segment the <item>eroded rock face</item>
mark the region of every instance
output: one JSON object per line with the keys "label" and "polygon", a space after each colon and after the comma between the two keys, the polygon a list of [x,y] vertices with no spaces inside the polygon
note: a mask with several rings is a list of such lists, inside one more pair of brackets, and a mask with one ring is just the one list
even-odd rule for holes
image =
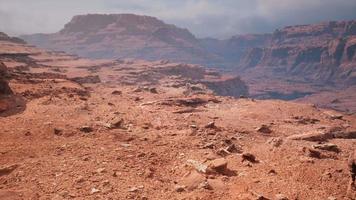
{"label": "eroded rock face", "polygon": [[97,58],[132,58],[150,60],[170,59],[168,60],[190,63],[208,63],[215,62],[217,56],[208,53],[204,48],[200,47],[199,41],[186,29],[179,28],[173,25],[166,24],[162,21],[156,18],[147,16],[140,16],[132,14],[112,14],[108,15],[94,14],[76,16],[59,32],[52,34],[43,34],[27,35],[22,37],[28,42],[36,45],[40,47],[55,50],[60,50],[86,57]]}
{"label": "eroded rock face", "polygon": [[0,95],[9,94],[13,93],[12,92],[8,84],[7,79],[8,77],[7,68],[1,61],[0,63]]}
{"label": "eroded rock face", "polygon": [[258,66],[273,67],[283,66],[285,73],[289,75],[302,76],[306,79],[322,82],[340,82],[350,84],[355,84],[356,35],[356,21],[345,21],[341,22],[332,22],[310,25],[291,26],[274,32],[271,37],[271,41],[264,46],[251,48],[241,60],[240,65],[243,68],[249,68]]}
{"label": "eroded rock face", "polygon": [[215,94],[222,96],[231,96],[235,97],[246,96],[249,94],[247,85],[238,77],[233,77],[235,78],[230,78],[225,80],[213,81],[206,81],[202,82],[210,89],[213,90]]}

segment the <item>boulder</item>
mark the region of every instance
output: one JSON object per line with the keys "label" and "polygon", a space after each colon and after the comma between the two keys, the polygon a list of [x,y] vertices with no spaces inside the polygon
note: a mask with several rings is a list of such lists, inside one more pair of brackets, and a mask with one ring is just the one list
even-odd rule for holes
{"label": "boulder", "polygon": [[315,149],[325,150],[328,151],[339,152],[340,150],[336,144],[328,143],[324,143],[326,144],[318,144],[311,146]]}
{"label": "boulder", "polygon": [[20,166],[16,164],[13,165],[4,166],[0,166],[0,177],[6,175],[10,174],[12,172],[17,168]]}
{"label": "boulder", "polygon": [[258,132],[262,133],[266,133],[267,134],[272,133],[272,129],[271,131],[270,126],[266,125],[262,125],[256,129]]}
{"label": "boulder", "polygon": [[227,169],[227,164],[228,164],[226,159],[224,158],[221,158],[213,160],[208,163],[208,167],[210,171],[214,171],[218,173],[225,173],[225,172]]}
{"label": "boulder", "polygon": [[192,191],[198,188],[206,182],[206,180],[205,176],[195,171],[192,171],[180,181],[180,185],[183,185],[186,190],[188,191]]}
{"label": "boulder", "polygon": [[257,163],[258,162],[255,156],[256,155],[254,155],[250,153],[243,153],[242,156],[242,162],[246,160],[253,163]]}
{"label": "boulder", "polygon": [[308,141],[319,142],[326,141],[333,138],[333,134],[330,132],[318,131],[314,131],[312,132],[306,133],[295,135],[294,135],[287,137],[287,139],[296,140],[303,140]]}

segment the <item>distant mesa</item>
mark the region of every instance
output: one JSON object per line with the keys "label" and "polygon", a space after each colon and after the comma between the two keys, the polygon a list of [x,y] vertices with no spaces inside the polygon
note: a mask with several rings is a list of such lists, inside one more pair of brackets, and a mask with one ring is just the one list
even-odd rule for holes
{"label": "distant mesa", "polygon": [[179,28],[173,25],[169,25],[158,19],[153,17],[130,14],[89,14],[76,16],[59,32],[51,34],[43,34],[25,35],[21,37],[29,43],[47,49],[64,51],[70,53],[76,54],[83,57],[98,58],[127,58],[153,60],[168,59],[172,61],[191,63],[197,63],[210,64],[223,60],[217,56],[206,51],[200,44],[198,39],[186,29]]}

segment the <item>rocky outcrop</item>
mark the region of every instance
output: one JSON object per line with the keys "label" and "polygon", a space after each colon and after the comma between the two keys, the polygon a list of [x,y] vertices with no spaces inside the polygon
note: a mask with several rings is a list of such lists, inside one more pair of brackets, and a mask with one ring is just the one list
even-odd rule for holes
{"label": "rocky outcrop", "polygon": [[132,14],[112,14],[108,15],[94,14],[76,16],[59,32],[52,34],[38,34],[21,36],[29,43],[45,48],[55,50],[60,50],[86,57],[97,58],[129,58],[151,60],[170,59],[168,60],[190,63],[205,63],[207,64],[217,62],[218,56],[208,53],[205,49],[201,47],[197,38],[186,29],[179,28],[173,25],[169,25],[156,18],[147,16],[140,16]]}
{"label": "rocky outcrop", "polygon": [[325,83],[327,82],[336,83],[355,84],[356,71],[356,21],[345,21],[341,22],[332,22],[310,25],[291,26],[274,32],[271,37],[271,41],[267,45],[260,47],[253,47],[247,51],[245,55],[238,65],[243,69],[259,66],[268,67],[272,70],[276,67],[282,67],[286,75],[297,76],[303,77],[307,80]]}
{"label": "rocky outcrop", "polygon": [[7,68],[1,61],[0,63],[0,95],[3,95],[12,94],[12,92],[8,84],[7,79],[8,77]]}
{"label": "rocky outcrop", "polygon": [[249,94],[247,85],[238,77],[232,77],[234,78],[229,78],[216,81],[203,81],[202,83],[208,87],[210,89],[217,95],[224,96],[231,96],[235,97],[246,96]]}

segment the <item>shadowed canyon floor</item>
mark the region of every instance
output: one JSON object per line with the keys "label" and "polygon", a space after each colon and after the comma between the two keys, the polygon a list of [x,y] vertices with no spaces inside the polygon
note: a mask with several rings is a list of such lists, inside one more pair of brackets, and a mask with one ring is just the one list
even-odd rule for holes
{"label": "shadowed canyon floor", "polygon": [[[240,80],[232,77],[224,77],[213,71],[207,71],[197,66],[171,63],[164,61],[153,62],[129,60],[94,60],[83,59],[57,52],[48,52],[18,43],[2,42],[1,61],[8,67],[11,76],[10,85],[14,95],[22,98],[27,103],[15,107],[23,109],[15,114],[0,118],[0,199],[243,199],[342,199],[348,196],[355,199],[355,190],[349,188],[351,178],[348,160],[356,145],[356,117],[329,110],[319,109],[312,105],[274,100],[256,100],[248,98],[237,99],[217,96],[212,92],[246,94],[246,88]],[[234,90],[220,90],[219,83],[225,87],[230,84]],[[7,110],[15,109],[8,105]]]}

